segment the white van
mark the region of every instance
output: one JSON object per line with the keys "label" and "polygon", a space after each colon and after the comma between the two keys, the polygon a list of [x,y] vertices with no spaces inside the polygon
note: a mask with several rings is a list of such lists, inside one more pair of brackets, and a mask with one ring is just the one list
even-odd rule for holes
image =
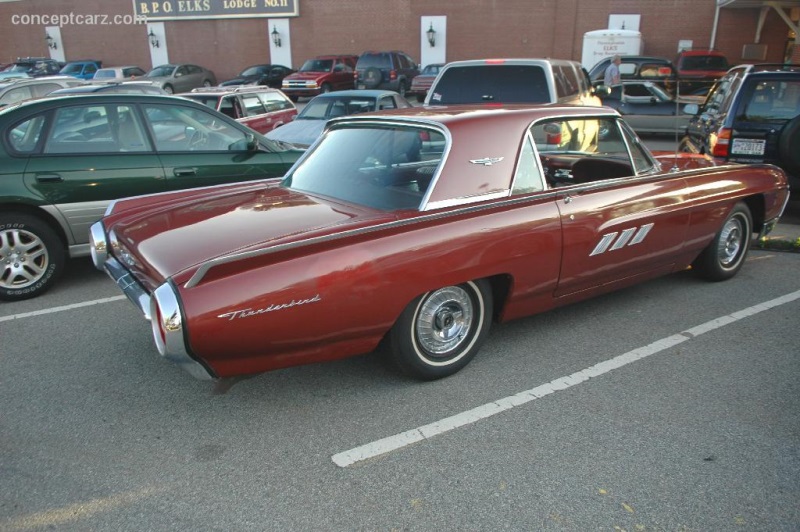
{"label": "white van", "polygon": [[556,103],[593,106],[602,106],[601,101],[594,93],[585,70],[575,61],[551,59],[484,59],[450,62],[441,69],[425,99],[425,106],[484,103],[503,104],[535,104]]}

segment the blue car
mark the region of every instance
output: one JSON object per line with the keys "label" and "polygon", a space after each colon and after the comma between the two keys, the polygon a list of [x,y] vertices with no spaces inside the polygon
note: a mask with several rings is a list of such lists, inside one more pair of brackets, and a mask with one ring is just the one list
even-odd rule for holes
{"label": "blue car", "polygon": [[101,61],[89,60],[84,60],[82,61],[73,61],[69,62],[61,69],[60,74],[67,75],[81,79],[88,80],[92,79],[97,71],[102,65]]}

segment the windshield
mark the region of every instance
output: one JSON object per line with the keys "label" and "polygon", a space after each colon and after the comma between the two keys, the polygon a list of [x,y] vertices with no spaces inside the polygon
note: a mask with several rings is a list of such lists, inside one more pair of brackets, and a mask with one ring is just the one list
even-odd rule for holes
{"label": "windshield", "polygon": [[301,72],[329,72],[334,64],[332,59],[323,60],[317,59],[313,59],[305,62],[300,69]]}
{"label": "windshield", "polygon": [[110,69],[101,69],[96,72],[94,76],[95,79],[109,78],[113,78],[117,76],[114,70]]}
{"label": "windshield", "polygon": [[282,182],[285,187],[306,193],[323,196],[376,209],[388,211],[419,208],[441,161],[445,140],[441,132],[415,127],[362,125],[352,124],[329,131],[323,140]]}
{"label": "windshield", "polygon": [[434,75],[438,74],[440,70],[443,65],[434,64],[432,65],[428,65],[422,70],[420,74],[423,75]]}
{"label": "windshield", "polygon": [[33,68],[33,64],[14,64],[4,70],[4,72],[26,72]]}
{"label": "windshield", "polygon": [[176,67],[172,65],[164,65],[155,68],[146,74],[146,77],[166,77],[171,76]]}
{"label": "windshield", "polygon": [[82,71],[82,65],[80,64],[69,64],[71,65],[66,65],[60,72],[64,74],[79,73]]}
{"label": "windshield", "polygon": [[335,117],[372,111],[376,110],[376,99],[367,97],[345,97],[343,98],[318,98],[310,101],[296,118],[296,120],[308,119],[311,120],[327,120]]}
{"label": "windshield", "polygon": [[239,75],[243,77],[253,76],[257,76],[267,72],[269,67],[261,66],[252,66],[242,71]]}

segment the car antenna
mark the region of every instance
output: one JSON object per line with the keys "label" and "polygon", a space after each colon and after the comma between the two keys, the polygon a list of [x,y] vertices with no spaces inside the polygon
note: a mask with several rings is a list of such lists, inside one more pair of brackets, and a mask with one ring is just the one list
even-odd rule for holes
{"label": "car antenna", "polygon": [[673,161],[673,165],[669,172],[679,172],[678,164],[679,142],[680,105],[680,81],[676,75],[676,89],[674,99],[675,97],[675,119],[674,123],[675,135],[675,151]]}

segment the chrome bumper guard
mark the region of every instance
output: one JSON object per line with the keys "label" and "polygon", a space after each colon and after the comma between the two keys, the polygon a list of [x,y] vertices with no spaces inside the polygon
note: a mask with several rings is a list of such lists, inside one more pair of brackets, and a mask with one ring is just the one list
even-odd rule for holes
{"label": "chrome bumper guard", "polygon": [[134,305],[141,311],[145,319],[151,321],[151,313],[150,296],[138,281],[132,276],[130,272],[126,269],[114,258],[108,258],[103,264],[103,268],[106,272]]}
{"label": "chrome bumper guard", "polygon": [[107,236],[101,221],[92,225],[90,231],[90,250],[95,267],[109,275],[132,303],[141,311],[145,319],[151,322],[151,326],[156,346],[161,356],[184,369],[197,379],[206,380],[216,378],[207,368],[188,354],[184,338],[180,308],[177,296],[168,282],[163,284],[155,290],[151,296],[126,268],[117,260],[108,254]]}

